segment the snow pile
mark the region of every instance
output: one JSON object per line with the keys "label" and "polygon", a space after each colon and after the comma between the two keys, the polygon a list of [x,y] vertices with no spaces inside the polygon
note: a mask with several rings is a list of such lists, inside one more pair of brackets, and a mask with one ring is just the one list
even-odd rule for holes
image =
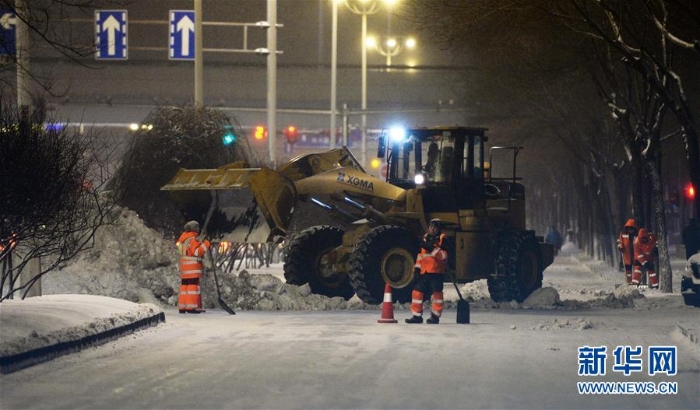
{"label": "snow pile", "polygon": [[565,319],[555,318],[543,323],[539,324],[531,328],[531,330],[542,330],[546,331],[551,330],[556,330],[571,329],[580,331],[585,330],[594,329],[596,326],[590,321],[584,318],[579,318]]}
{"label": "snow pile", "polygon": [[[341,297],[332,298],[312,293],[308,284],[300,286],[287,284],[277,277],[270,274],[251,274],[247,270],[243,270],[236,276],[229,274],[219,275],[222,298],[228,305],[235,309],[272,311],[309,310],[361,309],[367,306],[356,298],[347,301]],[[202,295],[216,295],[215,283],[212,276],[210,280],[204,280],[202,286]],[[204,298],[204,304],[210,307],[217,307],[214,298]]]}
{"label": "snow pile", "polygon": [[42,290],[44,294],[53,294],[70,293],[100,295],[128,300],[133,302],[169,304],[179,288],[179,280],[177,260],[174,244],[167,242],[155,231],[145,226],[136,213],[128,209],[116,209],[120,216],[114,224],[100,227],[96,233],[93,247],[83,253],[56,272],[52,272],[42,277]]}
{"label": "snow pile", "polygon": [[[156,231],[147,227],[134,211],[124,208],[119,208],[119,217],[115,224],[101,227],[96,233],[94,246],[55,272],[51,272],[42,278],[42,294],[84,294],[108,296],[139,303],[150,303],[162,306],[176,306],[180,283],[177,252],[174,243],[166,240]],[[341,298],[333,298],[312,294],[308,285],[298,286],[286,284],[278,277],[268,274],[250,274],[246,269],[237,273],[217,272],[222,299],[233,309],[250,310],[306,310],[361,309],[368,307],[356,297],[347,302]],[[204,308],[218,308],[218,295],[212,272],[208,271],[202,281],[202,297]]]}
{"label": "snow pile", "polygon": [[578,249],[575,243],[571,241],[566,241],[562,246],[560,251],[566,253],[570,253],[578,251]]}
{"label": "snow pile", "polygon": [[[101,227],[96,234],[94,246],[66,265],[42,278],[43,294],[86,294],[107,296],[139,303],[149,303],[162,306],[176,306],[180,283],[176,251],[173,241],[164,239],[158,232],[147,227],[134,211],[118,208],[119,218],[114,225]],[[570,310],[595,308],[614,309],[642,306],[653,308],[653,303],[666,303],[661,301],[644,304],[644,291],[623,286],[613,289],[622,277],[620,273],[580,253],[573,243],[567,241],[557,259],[557,263],[546,270],[544,287],[535,292],[524,302],[494,302],[490,298],[486,279],[461,286],[460,291],[474,309],[557,309]],[[282,263],[268,268],[244,270],[237,272],[217,272],[222,300],[235,310],[281,310],[379,309],[382,305],[367,305],[355,296],[348,301],[312,294],[308,286],[287,285],[283,280]],[[204,308],[218,308],[218,294],[213,275],[210,270],[201,281]],[[591,271],[593,280],[588,282],[568,279],[570,275],[562,274],[569,270],[580,269],[581,264]],[[445,308],[456,308],[457,295],[451,283],[445,285]],[[395,309],[410,310],[410,304],[395,303]]]}
{"label": "snow pile", "polygon": [[552,308],[557,306],[561,304],[559,293],[555,289],[551,287],[545,287],[535,290],[524,302],[523,300],[522,306],[525,308]]}

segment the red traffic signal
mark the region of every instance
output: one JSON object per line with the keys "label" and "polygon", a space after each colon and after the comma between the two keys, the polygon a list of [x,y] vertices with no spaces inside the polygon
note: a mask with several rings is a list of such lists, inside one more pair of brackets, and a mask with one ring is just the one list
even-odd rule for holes
{"label": "red traffic signal", "polygon": [[692,183],[688,183],[684,189],[685,197],[690,200],[694,200],[696,195],[696,191],[694,185],[693,187]]}
{"label": "red traffic signal", "polygon": [[267,136],[267,131],[265,127],[263,126],[256,126],[254,130],[254,138],[257,140],[262,140],[266,138]]}
{"label": "red traffic signal", "polygon": [[298,135],[298,130],[295,126],[291,125],[286,128],[284,132],[288,143],[292,144],[296,143]]}

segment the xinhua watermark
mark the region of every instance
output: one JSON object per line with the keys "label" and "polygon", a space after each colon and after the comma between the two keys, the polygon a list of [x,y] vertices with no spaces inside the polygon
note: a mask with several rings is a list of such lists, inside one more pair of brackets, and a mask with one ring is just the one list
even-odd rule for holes
{"label": "xinhua watermark", "polygon": [[[676,346],[649,346],[645,351],[642,346],[617,346],[610,352],[607,346],[584,346],[578,348],[578,375],[584,377],[602,377],[608,374],[608,359],[612,358],[612,364],[609,369],[613,373],[617,373],[627,376],[635,374],[645,374],[651,377],[671,377],[677,375],[677,365],[678,359]],[[622,382],[586,381],[577,383],[578,394],[678,394],[678,382],[664,381]]]}

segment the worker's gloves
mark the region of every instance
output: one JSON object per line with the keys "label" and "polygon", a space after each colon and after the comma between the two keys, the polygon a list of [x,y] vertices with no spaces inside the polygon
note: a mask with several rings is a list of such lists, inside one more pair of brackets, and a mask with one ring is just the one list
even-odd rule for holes
{"label": "worker's gloves", "polygon": [[420,246],[424,249],[429,252],[432,252],[435,246],[436,240],[436,238],[431,235],[427,235],[422,242]]}

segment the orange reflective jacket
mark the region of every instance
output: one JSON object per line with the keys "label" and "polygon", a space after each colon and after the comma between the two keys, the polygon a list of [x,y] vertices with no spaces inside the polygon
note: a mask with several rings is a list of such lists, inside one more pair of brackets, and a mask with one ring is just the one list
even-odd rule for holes
{"label": "orange reflective jacket", "polygon": [[[446,251],[442,248],[444,239],[446,235],[445,234],[441,234],[438,241],[432,251],[428,251],[422,248],[419,254],[417,255],[415,267],[420,269],[420,274],[429,273],[442,273],[446,272],[448,256]],[[424,234],[424,240],[428,236]]]}
{"label": "orange reflective jacket", "polygon": [[181,277],[183,279],[188,279],[201,278],[203,271],[203,259],[211,244],[207,239],[200,243],[197,239],[197,232],[191,231],[186,231],[181,235],[176,244],[180,255],[179,266]]}
{"label": "orange reflective jacket", "polygon": [[[634,219],[629,219],[624,226],[623,231],[619,234],[618,241],[618,249],[622,252],[623,260],[624,265],[632,265],[634,257],[634,253],[633,244],[635,238],[637,227]],[[627,228],[634,228],[635,233],[629,234]]]}
{"label": "orange reflective jacket", "polygon": [[645,262],[654,263],[657,243],[656,235],[643,228],[639,232],[639,236],[636,237],[634,241],[634,250],[635,260],[643,265]]}

